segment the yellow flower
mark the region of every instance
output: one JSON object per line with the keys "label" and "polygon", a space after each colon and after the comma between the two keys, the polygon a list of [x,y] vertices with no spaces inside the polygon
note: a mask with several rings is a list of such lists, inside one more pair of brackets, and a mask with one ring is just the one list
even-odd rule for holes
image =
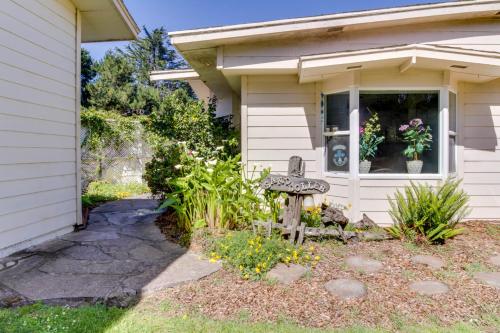
{"label": "yellow flower", "polygon": [[260,273],[261,271],[259,267],[256,267],[255,269],[256,273]]}
{"label": "yellow flower", "polygon": [[244,279],[248,279],[249,278],[249,274],[248,273],[243,276]]}
{"label": "yellow flower", "polygon": [[310,250],[311,252],[315,250],[314,246],[310,246],[309,248],[309,252]]}
{"label": "yellow flower", "polygon": [[263,262],[265,263],[262,263],[262,267],[265,268],[266,268],[267,264],[268,263]]}
{"label": "yellow flower", "polygon": [[240,265],[239,267],[240,271],[243,271],[244,268],[243,265]]}
{"label": "yellow flower", "polygon": [[218,261],[214,258],[211,258],[209,261],[212,263],[214,263]]}
{"label": "yellow flower", "polygon": [[315,260],[318,261],[322,258],[321,257],[317,255],[317,256],[314,257]]}
{"label": "yellow flower", "polygon": [[306,255],[305,258],[306,260],[310,260],[310,256],[308,255]]}

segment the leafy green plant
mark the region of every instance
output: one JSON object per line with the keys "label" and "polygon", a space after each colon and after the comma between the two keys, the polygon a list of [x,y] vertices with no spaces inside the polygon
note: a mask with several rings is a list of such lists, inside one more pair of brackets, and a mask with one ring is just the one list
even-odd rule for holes
{"label": "leafy green plant", "polygon": [[425,151],[431,149],[432,137],[431,130],[430,126],[424,126],[422,119],[417,118],[410,120],[409,124],[404,124],[400,126],[399,130],[402,134],[404,142],[408,143],[407,148],[402,153],[409,159],[415,160],[419,160],[420,155]]}
{"label": "leafy green plant", "polygon": [[368,160],[370,158],[374,158],[378,149],[378,145],[382,143],[385,139],[385,137],[380,135],[381,129],[378,114],[374,112],[365,124],[360,129],[359,151],[360,155],[360,161]]}
{"label": "leafy green plant", "polygon": [[395,238],[406,239],[414,242],[437,243],[444,243],[446,239],[453,237],[461,233],[464,230],[456,226],[469,212],[468,205],[469,197],[463,190],[459,189],[460,181],[447,180],[446,182],[434,189],[425,184],[416,184],[412,182],[410,186],[405,187],[403,193],[397,191],[393,199],[389,198],[391,208],[389,212],[394,222],[394,226],[387,229]]}
{"label": "leafy green plant", "polygon": [[187,149],[181,159],[185,163],[174,166],[182,175],[168,180],[168,184],[174,191],[163,204],[162,207],[172,207],[177,213],[179,227],[188,232],[192,229],[194,225],[200,226],[205,225],[212,229],[232,229],[238,226],[244,226],[262,214],[262,199],[258,196],[260,179],[254,176],[246,177],[239,156],[207,160],[202,157],[196,156]]}
{"label": "leafy green plant", "polygon": [[314,247],[307,249],[300,247],[297,248],[277,235],[268,238],[256,235],[248,231],[239,231],[237,232],[229,232],[225,236],[215,240],[210,255],[210,260],[214,262],[221,259],[226,263],[238,270],[243,278],[259,279],[262,277],[279,262],[287,264],[293,263],[302,264],[310,263],[314,266],[321,258],[314,255]]}
{"label": "leafy green plant", "polygon": [[301,213],[301,221],[305,223],[306,223],[307,227],[320,227],[321,225],[321,206],[318,206],[302,210]]}

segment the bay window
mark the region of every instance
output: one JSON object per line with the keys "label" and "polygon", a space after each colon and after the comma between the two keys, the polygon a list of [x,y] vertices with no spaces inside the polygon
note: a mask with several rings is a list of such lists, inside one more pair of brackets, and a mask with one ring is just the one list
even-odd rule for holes
{"label": "bay window", "polygon": [[400,128],[409,124],[412,119],[420,119],[423,123],[423,127],[429,126],[432,137],[429,150],[424,151],[420,157],[423,163],[422,173],[439,174],[439,91],[365,91],[361,90],[359,95],[360,105],[359,111],[360,129],[362,130],[372,115],[378,115],[381,132],[378,136],[383,136],[384,140],[379,144],[375,155],[371,160],[371,166],[370,173],[382,173],[399,174],[407,172],[406,158],[403,152],[408,145],[403,139]]}
{"label": "bay window", "polygon": [[[455,92],[444,90],[448,95],[448,103],[445,98],[440,103],[440,89],[416,90],[379,90],[365,89],[361,88],[347,91],[325,94],[322,100],[322,132],[325,151],[324,171],[343,174],[367,174],[405,175],[410,172],[406,161],[417,160],[422,164],[420,173],[430,175],[443,175],[456,172],[457,101]],[[410,158],[404,151],[412,144],[405,140],[403,134],[408,126],[416,123],[418,132],[426,130],[433,138],[426,143],[426,148],[418,147],[419,153]],[[377,140],[376,148],[367,155],[366,145],[359,146],[352,136],[362,134],[366,129],[370,130],[374,126],[378,129],[377,136],[384,138]],[[448,132],[445,136],[441,129],[447,128],[441,123],[446,116],[449,124]],[[352,170],[358,167],[358,155],[362,164],[369,162],[370,166]],[[442,158],[446,158],[448,163],[441,163]],[[448,150],[448,156],[441,156]],[[443,145],[447,145],[448,149],[443,149]],[[349,142],[356,146],[351,148]],[[448,164],[448,170],[443,170]]]}

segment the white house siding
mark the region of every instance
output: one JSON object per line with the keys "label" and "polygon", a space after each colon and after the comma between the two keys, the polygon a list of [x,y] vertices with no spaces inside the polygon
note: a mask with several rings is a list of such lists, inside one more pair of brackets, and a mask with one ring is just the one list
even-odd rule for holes
{"label": "white house siding", "polygon": [[303,38],[298,37],[284,40],[270,40],[265,42],[229,45],[224,46],[224,70],[251,68],[257,64],[270,69],[279,69],[283,71],[294,71],[297,67],[299,57],[306,55],[358,50],[390,46],[410,44],[429,44],[463,48],[479,50],[494,51],[498,50],[500,46],[500,20],[486,19],[479,19],[475,20],[455,21],[408,25],[402,25],[394,27],[365,30],[339,32],[333,32],[328,36],[309,37]]}
{"label": "white house siding", "polygon": [[300,155],[306,163],[306,173],[310,178],[317,175],[316,155],[316,111],[315,84],[299,85],[297,77],[293,75],[285,75],[281,76],[247,76],[247,93],[245,97],[247,108],[247,117],[246,121],[248,125],[247,146],[247,162],[250,173],[255,165],[257,172],[267,167],[272,167],[273,172],[287,174],[288,160],[292,155]]}
{"label": "white house siding", "polygon": [[76,156],[75,151],[77,80],[76,60],[77,56],[76,9],[69,0],[3,0],[0,9],[0,257],[19,249],[69,231],[76,222],[77,211]]}
{"label": "white house siding", "polygon": [[462,100],[463,116],[463,156],[464,160],[463,173],[464,188],[471,196],[472,213],[469,218],[478,219],[500,219],[500,79],[488,83],[480,84],[462,84],[460,96]]}

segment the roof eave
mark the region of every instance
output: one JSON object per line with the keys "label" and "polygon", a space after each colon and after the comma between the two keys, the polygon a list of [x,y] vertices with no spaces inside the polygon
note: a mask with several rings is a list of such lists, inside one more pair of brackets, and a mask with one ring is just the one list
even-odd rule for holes
{"label": "roof eave", "polygon": [[356,27],[360,29],[387,26],[403,23],[407,24],[441,20],[458,19],[463,19],[475,17],[491,16],[500,11],[500,0],[477,0],[475,1],[462,1],[384,9],[327,15],[294,19],[279,20],[247,24],[225,26],[212,28],[191,30],[171,32],[169,35],[173,44],[181,51],[186,50],[219,45],[226,43],[258,40],[263,38],[285,36],[292,33],[332,29],[337,28]]}

